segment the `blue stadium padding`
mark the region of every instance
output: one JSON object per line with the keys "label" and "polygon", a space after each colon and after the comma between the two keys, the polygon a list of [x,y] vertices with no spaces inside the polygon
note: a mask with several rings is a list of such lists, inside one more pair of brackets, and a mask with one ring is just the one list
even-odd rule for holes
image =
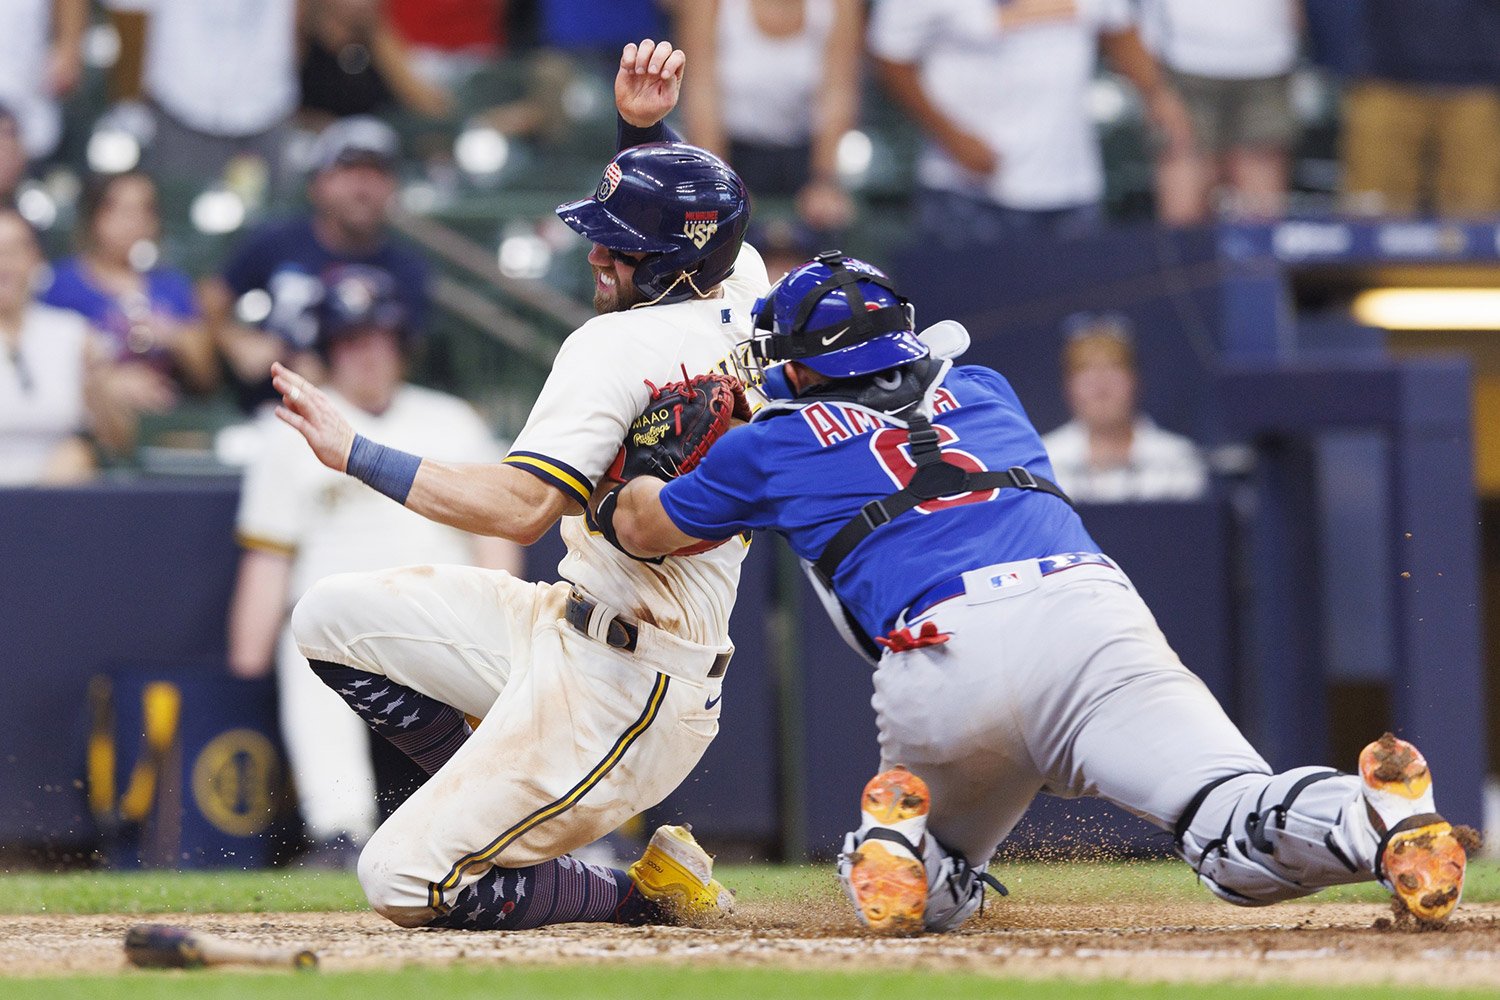
{"label": "blue stadium padding", "polygon": [[275,679],[244,680],[228,677],[219,660],[188,666],[120,665],[107,671],[113,705],[115,762],[113,785],[116,812],[138,764],[150,756],[143,743],[143,691],[150,685],[167,685],[180,696],[180,711],[171,750],[161,762],[152,809],[142,821],[123,823],[111,831],[109,822],[99,852],[111,868],[259,868],[268,865],[276,848],[271,835],[289,790],[278,731]]}
{"label": "blue stadium padding", "polygon": [[[1228,426],[1262,441],[1262,516],[1256,525],[1304,523],[1313,513],[1307,485],[1311,473],[1284,443],[1315,429],[1346,427],[1379,430],[1390,442],[1392,475],[1386,485],[1392,500],[1387,536],[1394,540],[1387,578],[1392,595],[1395,659],[1392,683],[1394,726],[1421,747],[1437,774],[1443,812],[1455,821],[1479,825],[1487,754],[1480,639],[1477,510],[1473,486],[1469,364],[1454,358],[1342,363],[1328,359],[1273,366],[1239,365],[1227,368],[1219,382]],[[1256,577],[1263,625],[1254,681],[1261,710],[1275,723],[1263,748],[1274,766],[1308,761],[1307,731],[1324,729],[1326,716],[1296,697],[1310,674],[1321,675],[1317,600],[1298,596],[1313,573],[1307,563],[1310,551],[1295,544],[1266,544],[1257,549]]]}
{"label": "blue stadium padding", "polygon": [[[1178,503],[1101,505],[1082,508],[1084,520],[1095,540],[1128,572],[1179,656],[1231,708],[1233,704],[1231,661],[1233,630],[1227,551],[1228,512],[1218,499]],[[805,790],[806,853],[822,857],[836,852],[842,834],[856,822],[860,790],[879,765],[870,667],[847,648],[822,612],[809,585],[803,580],[798,644],[803,682],[805,768],[810,777]],[[1012,837],[1013,846],[1032,848],[1049,845],[1085,850],[1105,845],[1138,853],[1162,852],[1170,846],[1155,828],[1105,803],[1066,801],[1042,796]]]}
{"label": "blue stadium padding", "polygon": [[0,731],[0,843],[48,843],[59,848],[89,844],[96,835],[81,790],[83,737],[81,716],[89,678],[115,662],[223,662],[226,609],[237,559],[231,529],[238,491],[237,484],[176,482],[97,486],[80,490],[0,490],[0,597],[4,615],[0,638],[0,704],[6,705],[8,722]]}

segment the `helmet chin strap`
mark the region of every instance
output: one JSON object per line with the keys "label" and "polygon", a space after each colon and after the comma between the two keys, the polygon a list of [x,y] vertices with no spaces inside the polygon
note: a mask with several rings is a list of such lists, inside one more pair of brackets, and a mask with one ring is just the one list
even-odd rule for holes
{"label": "helmet chin strap", "polygon": [[694,298],[705,299],[711,296],[712,288],[708,294],[700,290],[696,285],[690,272],[683,271],[679,273],[676,279],[664,290],[651,300],[637,303],[629,308],[633,309],[641,308],[655,305],[674,291],[678,285],[685,281],[694,294]]}

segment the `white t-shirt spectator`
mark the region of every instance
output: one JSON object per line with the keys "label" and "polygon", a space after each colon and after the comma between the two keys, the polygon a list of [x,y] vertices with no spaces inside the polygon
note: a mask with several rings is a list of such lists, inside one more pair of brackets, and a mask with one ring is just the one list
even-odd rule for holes
{"label": "white t-shirt spectator", "polygon": [[1196,444],[1189,438],[1163,430],[1148,417],[1140,415],[1135,422],[1129,461],[1123,466],[1096,469],[1090,465],[1087,429],[1078,421],[1071,421],[1041,437],[1055,474],[1057,485],[1075,501],[1099,503],[1162,500],[1190,500],[1202,496],[1207,488],[1207,467]]}
{"label": "white t-shirt spectator", "polygon": [[4,5],[4,29],[0,31],[0,102],[14,112],[19,122],[22,142],[28,157],[33,160],[44,157],[54,150],[60,138],[60,113],[57,101],[45,90],[52,24],[52,0],[8,0]]}
{"label": "white t-shirt spectator", "polygon": [[140,11],[149,15],[145,48],[144,86],[149,97],[171,116],[192,129],[215,136],[242,137],[266,131],[288,118],[297,107],[299,96],[295,45],[297,0],[107,0],[114,9]]}
{"label": "white t-shirt spectator", "polygon": [[1141,12],[1141,31],[1144,43],[1168,66],[1182,73],[1218,79],[1252,79],[1273,77],[1289,72],[1296,60],[1298,47],[1297,0],[1144,0]]}
{"label": "white t-shirt spectator", "polygon": [[27,309],[18,346],[14,351],[0,349],[0,487],[38,484],[60,444],[85,430],[84,380],[89,329],[86,319],[76,313],[35,303]]}
{"label": "white t-shirt spectator", "polygon": [[[473,563],[470,535],[429,520],[347,476],[323,467],[297,432],[267,416],[264,449],[246,472],[236,530],[243,545],[287,553],[295,559],[288,598],[295,600],[315,581],[331,573],[368,571],[418,563]],[[330,390],[329,396],[358,433],[397,449],[446,462],[498,462],[503,453],[474,409],[462,399],[416,386],[402,385],[384,413],[375,416],[358,409]]]}
{"label": "white t-shirt spectator", "polygon": [[757,27],[750,0],[722,0],[718,26],[717,67],[721,96],[721,112],[725,131],[731,139],[768,146],[791,146],[808,142],[814,128],[813,114],[824,73],[823,62],[835,17],[834,0],[806,0],[803,31],[785,38],[767,36]]}
{"label": "white t-shirt spectator", "polygon": [[[1132,22],[1130,0],[1073,0],[1073,11],[1002,29],[1002,10],[1022,7],[1021,3],[999,5],[993,0],[879,0],[872,16],[868,42],[875,56],[897,63],[920,63],[920,79],[928,98],[960,127],[985,140],[999,156],[1000,167],[988,178],[963,169],[930,142],[919,163],[918,176],[923,186],[969,194],[1011,208],[1038,210],[1068,208],[1101,200],[1105,180],[1095,130],[1087,105],[1087,94],[1097,66],[1099,33],[1126,29]],[[1063,6],[1047,3],[1049,11]]]}

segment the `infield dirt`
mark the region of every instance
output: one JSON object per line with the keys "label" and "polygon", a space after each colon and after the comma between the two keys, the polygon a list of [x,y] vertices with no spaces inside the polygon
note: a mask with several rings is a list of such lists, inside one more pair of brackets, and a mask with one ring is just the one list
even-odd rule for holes
{"label": "infield dirt", "polygon": [[175,922],[245,942],[314,948],[327,971],[405,967],[410,965],[656,962],[831,969],[915,968],[1033,978],[1053,977],[1206,982],[1395,983],[1429,987],[1500,987],[1500,903],[1463,907],[1446,928],[1424,932],[1391,924],[1388,908],[1372,904],[1285,904],[1263,909],[1239,909],[1215,902],[1116,904],[994,902],[961,933],[908,939],[877,939],[855,930],[847,908],[839,900],[813,900],[744,905],[737,915],[713,926],[626,928],[597,925],[565,925],[515,933],[400,930],[371,913],[211,914],[188,916],[20,916],[0,919],[0,937],[7,957],[4,974],[29,976],[107,973],[126,969],[121,943],[128,927],[141,922]]}

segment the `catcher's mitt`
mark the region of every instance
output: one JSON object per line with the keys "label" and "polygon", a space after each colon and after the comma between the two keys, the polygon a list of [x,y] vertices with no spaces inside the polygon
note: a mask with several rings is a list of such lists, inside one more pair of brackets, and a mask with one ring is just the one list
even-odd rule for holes
{"label": "catcher's mitt", "polygon": [[684,380],[659,386],[646,382],[652,391],[649,405],[631,425],[621,449],[608,471],[609,478],[623,482],[645,475],[669,480],[689,471],[699,463],[711,445],[729,429],[733,419],[749,420],[750,409],[741,383],[733,377],[717,373],[689,376],[684,368]]}

